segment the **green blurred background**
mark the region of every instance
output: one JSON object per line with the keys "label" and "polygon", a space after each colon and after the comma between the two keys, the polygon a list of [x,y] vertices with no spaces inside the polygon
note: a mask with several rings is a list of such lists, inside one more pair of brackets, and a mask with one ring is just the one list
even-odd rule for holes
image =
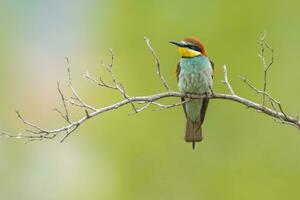
{"label": "green blurred background", "polygon": [[[268,29],[267,39],[275,49],[275,63],[270,70],[269,89],[271,94],[279,99],[292,116],[299,112],[299,63],[300,25],[299,1],[254,0],[250,1],[224,0],[179,1],[171,0],[159,1],[123,0],[72,0],[26,0],[1,0],[0,11],[0,79],[1,99],[0,130],[18,132],[24,128],[13,112],[18,108],[27,118],[48,128],[60,126],[64,123],[51,109],[62,106],[56,90],[56,80],[62,81],[66,92],[66,74],[65,55],[71,59],[74,84],[84,99],[99,107],[118,101],[121,96],[108,90],[98,88],[82,78],[82,74],[87,70],[96,76],[100,73],[100,61],[109,62],[108,48],[113,48],[116,56],[115,70],[119,80],[124,83],[130,95],[145,95],[164,91],[156,75],[153,59],[143,40],[144,35],[149,37],[160,58],[163,72],[172,88],[177,88],[173,70],[179,58],[176,48],[167,43],[168,40],[178,40],[195,34],[205,45],[216,66],[214,91],[225,92],[226,88],[221,84],[223,63],[228,66],[230,80],[236,92],[253,100],[260,101],[259,97],[246,87],[237,77],[242,74],[258,86],[262,86],[262,69],[258,57],[259,47],[257,43],[260,33]],[[231,101],[211,100],[204,128],[205,139],[193,153],[191,146],[183,141],[185,122],[182,107],[154,112],[149,110],[130,117],[131,106],[104,114],[87,122],[61,145],[58,139],[27,144],[14,140],[0,139],[0,200],[110,199],[151,200],[203,199],[207,200],[300,199],[300,133],[295,128],[276,123],[270,118]],[[75,118],[81,117],[82,111],[73,110]]]}

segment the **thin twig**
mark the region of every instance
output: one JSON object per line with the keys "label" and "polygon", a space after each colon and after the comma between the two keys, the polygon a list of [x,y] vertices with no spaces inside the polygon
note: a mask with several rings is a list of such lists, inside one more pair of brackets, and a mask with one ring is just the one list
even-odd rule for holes
{"label": "thin twig", "polygon": [[81,106],[93,111],[97,110],[95,109],[97,108],[95,108],[90,105],[89,105],[82,100],[77,93],[72,84],[71,72],[70,63],[69,65],[69,60],[70,59],[66,58],[67,64],[68,80],[68,85],[72,93],[74,98],[81,104]]}
{"label": "thin twig", "polygon": [[223,65],[224,81],[223,79],[222,83],[226,84],[227,87],[231,95],[235,95],[235,94],[228,80],[227,69],[226,65]]}
{"label": "thin twig", "polygon": [[[265,40],[267,33],[266,31],[265,31],[260,38],[259,43],[261,52],[260,50],[259,59],[260,57],[261,61],[263,66],[264,71],[264,75],[263,92],[263,100],[262,104],[265,105],[266,92],[267,88],[267,79],[268,71],[274,62],[274,50]],[[265,56],[265,51],[266,47],[271,53],[270,61],[267,63]]]}
{"label": "thin twig", "polygon": [[155,51],[152,47],[150,43],[150,39],[146,37],[144,37],[145,40],[147,45],[151,52],[154,57],[157,68],[157,73],[160,79],[167,91],[170,91],[170,89],[163,76],[161,72],[160,65],[160,63],[157,55]]}
{"label": "thin twig", "polygon": [[66,100],[60,88],[60,85],[58,81],[57,84],[57,89],[60,95],[61,99],[65,112],[65,114],[62,113],[59,109],[55,108],[54,107],[54,112],[55,110],[58,114],[59,113],[60,116],[69,123],[71,123],[68,110],[67,106],[65,102],[66,102]]}
{"label": "thin twig", "polygon": [[257,88],[244,77],[240,76],[238,77],[248,86],[257,93],[260,94],[264,95],[265,96],[271,100],[272,101],[276,103],[277,104],[278,104],[280,103],[269,94],[265,91],[260,90]]}

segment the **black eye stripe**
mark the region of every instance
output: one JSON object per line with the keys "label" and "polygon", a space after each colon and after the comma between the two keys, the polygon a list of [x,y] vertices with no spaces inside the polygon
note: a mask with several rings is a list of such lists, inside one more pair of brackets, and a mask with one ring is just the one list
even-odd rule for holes
{"label": "black eye stripe", "polygon": [[193,44],[189,44],[187,47],[190,49],[200,52],[202,51],[201,48],[200,48],[197,46]]}

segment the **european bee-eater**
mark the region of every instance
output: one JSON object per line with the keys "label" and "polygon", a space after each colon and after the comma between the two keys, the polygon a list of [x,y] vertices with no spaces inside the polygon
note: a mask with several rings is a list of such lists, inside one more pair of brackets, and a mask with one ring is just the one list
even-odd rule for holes
{"label": "european bee-eater", "polygon": [[[179,91],[184,93],[201,94],[208,94],[212,92],[213,73],[214,67],[213,63],[207,55],[207,51],[201,42],[195,37],[189,37],[179,42],[171,41],[169,42],[177,46],[178,46],[181,57],[180,62],[177,64],[176,73],[178,83]],[[183,107],[187,121],[186,125],[185,138],[185,142],[192,142],[193,150],[195,147],[195,143],[199,142],[203,139],[201,126],[204,120],[209,101],[208,97],[203,99],[195,99],[187,102],[183,104]],[[182,98],[182,101],[186,101],[186,99]]]}

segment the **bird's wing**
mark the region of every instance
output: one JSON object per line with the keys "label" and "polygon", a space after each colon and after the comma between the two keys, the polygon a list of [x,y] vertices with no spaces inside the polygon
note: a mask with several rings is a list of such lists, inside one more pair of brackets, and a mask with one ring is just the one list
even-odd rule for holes
{"label": "bird's wing", "polygon": [[[181,67],[180,66],[180,62],[178,62],[175,69],[175,75],[177,79],[177,83],[179,79],[179,77]],[[184,104],[182,104],[185,115],[187,117],[186,109]],[[184,97],[182,97],[181,100],[183,103],[185,101]]]}
{"label": "bird's wing", "polygon": [[174,73],[177,79],[177,83],[179,79],[180,67],[181,69],[180,65],[180,62],[178,62],[175,69]]}
{"label": "bird's wing", "polygon": [[214,63],[210,58],[209,60],[211,64],[212,70],[212,78],[213,78],[215,70]]}
{"label": "bird's wing", "polygon": [[[202,102],[202,104],[200,112],[200,116],[201,124],[202,124],[205,118],[206,113],[209,101],[209,99],[208,98],[204,98]],[[210,59],[209,59],[211,64],[212,70],[212,79],[214,75],[214,70],[215,70],[213,61]]]}
{"label": "bird's wing", "polygon": [[208,98],[204,98],[202,101],[202,104],[200,112],[200,116],[201,124],[202,124],[205,118],[206,113],[209,101],[209,99]]}

